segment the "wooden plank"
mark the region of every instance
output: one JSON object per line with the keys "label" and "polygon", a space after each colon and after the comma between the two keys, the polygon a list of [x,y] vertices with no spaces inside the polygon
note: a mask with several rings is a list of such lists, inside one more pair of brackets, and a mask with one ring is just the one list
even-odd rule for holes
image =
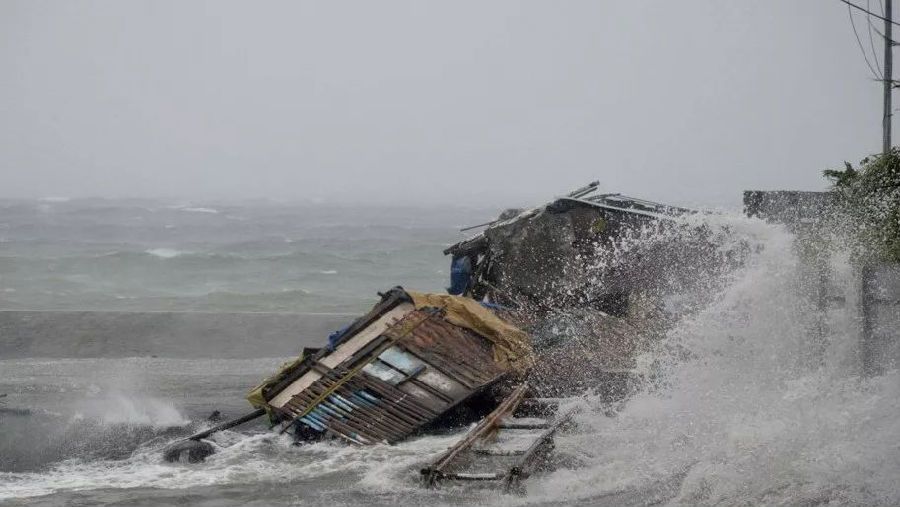
{"label": "wooden plank", "polygon": [[409,303],[401,303],[384,314],[372,323],[336,347],[334,351],[321,359],[318,362],[330,368],[335,368],[353,355],[373,340],[381,335],[390,327],[395,324],[397,319],[401,319],[414,310],[414,306]]}
{"label": "wooden plank", "polygon": [[507,418],[501,422],[498,426],[501,429],[545,429],[549,427],[549,423],[546,419],[538,418]]}
{"label": "wooden plank", "polygon": [[[392,290],[385,294],[380,294],[382,298],[368,313],[352,322],[345,331],[340,342],[344,341],[344,336],[352,336],[369,325],[391,309],[404,302],[410,302],[409,296],[401,290]],[[311,364],[316,362],[331,352],[326,348],[322,348],[313,356],[306,358],[300,366],[291,372],[283,379],[267,390],[264,394],[267,400],[271,400],[275,396],[306,373],[311,368]]]}
{"label": "wooden plank", "polygon": [[[362,374],[362,378],[356,378],[346,384],[337,390],[336,393],[353,403],[365,413],[372,415],[373,417],[377,414],[386,419],[394,426],[405,428],[408,432],[412,432],[422,424],[422,418],[417,416],[407,415],[405,410],[400,407],[391,407],[389,403],[385,403],[385,406],[377,406],[377,401],[365,399],[364,394],[360,392],[366,390],[365,380],[368,374]],[[370,408],[365,406],[367,403],[374,406]],[[354,400],[355,397],[362,398],[362,400]],[[336,375],[336,373],[332,373],[329,375]]]}
{"label": "wooden plank", "polygon": [[516,466],[511,467],[504,480],[504,487],[507,492],[518,486],[521,479],[528,477],[534,468],[534,459],[540,451],[546,447],[550,442],[553,436],[562,424],[567,422],[576,414],[577,408],[556,418],[550,427],[546,429],[521,457],[521,461]]}
{"label": "wooden plank", "polygon": [[[378,441],[385,440],[389,440],[397,435],[411,431],[410,428],[384,426],[380,419],[373,417],[366,419],[361,418],[362,410],[348,410],[331,399],[333,395],[320,402],[319,406],[326,410],[331,411],[342,417],[341,422],[361,433],[366,434],[374,439]],[[304,393],[305,396],[311,399],[318,393]]]}
{"label": "wooden plank", "polygon": [[[290,428],[294,420],[301,418],[314,409],[327,396],[329,392],[335,390],[358,375],[365,366],[376,359],[379,354],[390,347],[395,342],[402,339],[410,334],[420,325],[438,314],[431,312],[423,312],[413,311],[402,319],[386,329],[383,334],[391,338],[368,357],[363,359],[361,363],[355,366],[348,372],[342,373],[339,379],[308,403],[303,412],[293,414],[294,418],[282,427],[281,434]],[[371,377],[373,381],[378,379]]]}
{"label": "wooden plank", "polygon": [[449,473],[443,475],[443,478],[452,480],[467,481],[497,481],[504,478],[503,474],[489,473]]}
{"label": "wooden plank", "polygon": [[421,470],[424,482],[429,487],[434,485],[436,481],[447,476],[446,468],[452,464],[456,458],[466,451],[477,441],[494,430],[499,421],[511,413],[522,399],[527,388],[527,384],[523,383],[490,414],[486,417],[461,440],[442,455],[438,459],[434,464]]}
{"label": "wooden plank", "polygon": [[525,454],[526,450],[520,449],[506,450],[494,448],[475,448],[471,451],[477,454],[492,456],[521,456]]}

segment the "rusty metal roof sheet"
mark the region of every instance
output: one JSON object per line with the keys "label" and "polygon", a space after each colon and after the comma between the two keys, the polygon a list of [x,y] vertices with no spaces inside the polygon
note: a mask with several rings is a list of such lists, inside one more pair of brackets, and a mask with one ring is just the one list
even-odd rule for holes
{"label": "rusty metal roof sheet", "polygon": [[319,432],[336,436],[356,444],[393,443],[405,438],[505,375],[507,370],[494,362],[491,343],[473,331],[447,323],[439,309],[411,310],[395,321],[352,355],[332,369],[325,365],[328,356],[320,357],[308,364],[308,371],[316,372],[319,377],[280,406],[271,407],[287,419],[283,431],[298,423]]}

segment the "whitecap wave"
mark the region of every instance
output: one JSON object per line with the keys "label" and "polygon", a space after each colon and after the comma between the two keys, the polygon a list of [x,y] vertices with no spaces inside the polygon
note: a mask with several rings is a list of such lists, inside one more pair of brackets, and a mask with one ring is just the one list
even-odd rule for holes
{"label": "whitecap wave", "polygon": [[220,212],[214,208],[202,207],[181,207],[183,208],[178,208],[180,211],[196,213],[218,214]]}
{"label": "whitecap wave", "polygon": [[168,259],[180,256],[185,254],[188,252],[181,251],[176,249],[168,248],[155,248],[144,251],[146,253],[159,258]]}

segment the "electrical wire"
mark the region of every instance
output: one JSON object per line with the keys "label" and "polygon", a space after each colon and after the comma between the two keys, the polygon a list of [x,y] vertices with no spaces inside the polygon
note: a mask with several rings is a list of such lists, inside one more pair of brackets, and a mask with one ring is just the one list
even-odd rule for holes
{"label": "electrical wire", "polygon": [[894,40],[888,39],[887,38],[882,31],[880,31],[873,23],[871,26],[872,31],[874,31],[881,39],[885,40],[893,46],[900,46],[900,43]]}
{"label": "electrical wire", "polygon": [[865,50],[860,38],[853,19],[853,15],[852,11],[848,6],[848,13],[851,25],[859,47],[861,51],[866,64],[872,73],[875,79],[878,80],[883,81],[884,77],[879,75],[879,74],[872,65],[869,60],[867,52]]}
{"label": "electrical wire", "polygon": [[839,1],[848,5],[848,6],[864,12],[881,20],[889,22],[900,27],[900,23],[894,21],[874,13],[847,0],[839,0]]}
{"label": "electrical wire", "polygon": [[[878,53],[875,48],[873,35],[872,34],[872,26],[873,24],[870,15],[867,15],[867,21],[868,31],[870,46],[871,47],[876,69],[878,70],[878,74],[883,81],[884,75],[878,57]],[[867,11],[870,7],[870,0],[868,0],[866,5]],[[884,44],[888,44],[887,40]]]}

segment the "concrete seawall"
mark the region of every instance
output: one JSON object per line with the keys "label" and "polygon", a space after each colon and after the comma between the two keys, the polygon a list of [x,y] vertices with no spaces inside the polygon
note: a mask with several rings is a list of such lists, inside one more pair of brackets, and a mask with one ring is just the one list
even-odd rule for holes
{"label": "concrete seawall", "polygon": [[352,321],[357,315],[329,314],[161,312],[37,311],[0,311],[0,359],[32,357],[63,358],[152,356],[196,358],[203,357],[226,358],[278,357],[295,355],[305,346],[319,346],[325,343],[328,335]]}

